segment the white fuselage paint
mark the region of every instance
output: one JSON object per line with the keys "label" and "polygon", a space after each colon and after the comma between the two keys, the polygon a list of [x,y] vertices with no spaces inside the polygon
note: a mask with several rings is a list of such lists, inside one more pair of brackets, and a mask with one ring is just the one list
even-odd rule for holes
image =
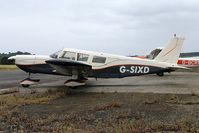
{"label": "white fuselage paint", "polygon": [[[89,56],[89,58],[87,62],[78,61],[92,66],[93,69],[100,69],[109,67],[117,65],[132,65],[151,66],[164,68],[171,67],[172,64],[168,63],[160,62],[153,60],[145,59],[141,59],[129,57],[117,55],[103,53],[93,52],[83,50],[69,49],[71,48],[62,50],[63,52],[65,51],[69,51],[77,53],[81,53],[88,54]],[[45,60],[53,59],[49,56],[39,55],[18,55],[14,57],[15,59],[15,63],[18,65],[27,65],[42,64],[46,64]],[[93,63],[92,60],[94,56],[97,56],[106,57],[106,62],[102,64],[100,63]],[[61,54],[60,52],[60,55],[57,57],[59,58]],[[74,60],[77,61],[77,59]]]}
{"label": "white fuselage paint", "polygon": [[[68,51],[76,53],[76,56],[75,61],[77,61],[77,54],[77,53],[81,53],[89,55],[88,61],[84,62],[82,61],[78,61],[79,62],[92,66],[92,69],[95,70],[110,68],[114,66],[122,66],[117,70],[121,73],[140,74],[145,74],[149,73],[150,69],[150,67],[155,67],[159,68],[166,69],[170,67],[174,67],[176,65],[174,64],[173,64],[161,62],[155,61],[157,60],[141,59],[135,58],[117,55],[102,53],[88,51],[82,50],[73,49],[67,48],[68,49],[63,49],[59,54],[57,58],[61,58],[59,57],[62,56],[63,52]],[[9,59],[14,58],[15,60],[15,64],[18,65],[31,65],[46,64],[45,60],[53,59],[49,56],[29,55],[17,55],[19,56],[12,57]],[[93,63],[92,60],[94,56],[106,57],[106,62],[104,63]],[[125,67],[127,66],[132,66],[129,68]]]}
{"label": "white fuselage paint", "polygon": [[15,64],[18,65],[31,65],[42,64],[46,64],[46,62],[44,61],[51,59],[53,59],[49,57],[51,56],[39,55],[18,55],[14,56],[8,59],[13,59],[11,58],[15,59]]}

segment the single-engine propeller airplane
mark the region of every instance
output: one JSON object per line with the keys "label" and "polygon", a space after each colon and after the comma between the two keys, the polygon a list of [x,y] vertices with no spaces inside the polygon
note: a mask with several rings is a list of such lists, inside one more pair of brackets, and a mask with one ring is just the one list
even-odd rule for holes
{"label": "single-engine propeller airplane", "polygon": [[65,84],[67,86],[72,86],[70,87],[85,85],[87,78],[121,78],[133,76],[138,76],[143,75],[160,73],[167,72],[178,69],[186,69],[186,67],[180,66],[177,63],[180,53],[183,44],[184,38],[178,37],[173,37],[169,43],[158,55],[154,60],[146,59],[141,59],[123,56],[117,55],[80,50],[76,49],[66,48],[49,56],[31,55],[20,55],[14,56],[9,58],[9,60],[14,60],[15,64],[21,69],[29,74],[28,78],[24,79],[20,84],[24,87],[28,87],[33,84],[39,83],[39,80],[35,80],[30,78],[30,74],[33,73],[52,74],[56,75],[71,76],[71,79],[66,81]]}

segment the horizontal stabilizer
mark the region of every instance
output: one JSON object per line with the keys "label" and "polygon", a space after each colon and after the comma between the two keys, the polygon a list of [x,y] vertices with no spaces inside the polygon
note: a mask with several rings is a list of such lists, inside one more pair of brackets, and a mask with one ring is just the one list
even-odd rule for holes
{"label": "horizontal stabilizer", "polygon": [[175,66],[170,67],[167,69],[174,69],[172,70],[183,69],[190,70],[190,68],[185,67],[177,65]]}

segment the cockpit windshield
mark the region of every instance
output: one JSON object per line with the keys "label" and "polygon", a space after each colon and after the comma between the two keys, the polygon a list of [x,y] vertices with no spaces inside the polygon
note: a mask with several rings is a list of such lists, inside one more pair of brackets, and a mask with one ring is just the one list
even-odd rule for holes
{"label": "cockpit windshield", "polygon": [[59,52],[56,52],[49,56],[52,58],[56,58],[54,59],[58,58],[59,54],[61,53],[61,51],[57,51]]}
{"label": "cockpit windshield", "polygon": [[64,51],[61,57],[59,58],[71,60],[75,60],[76,58],[76,53],[74,52],[68,51]]}

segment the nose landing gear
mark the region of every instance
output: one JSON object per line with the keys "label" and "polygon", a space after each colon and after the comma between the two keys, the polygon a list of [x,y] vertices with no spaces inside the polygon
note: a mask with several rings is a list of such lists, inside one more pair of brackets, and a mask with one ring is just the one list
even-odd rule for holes
{"label": "nose landing gear", "polygon": [[28,78],[25,79],[20,82],[20,84],[23,86],[21,87],[27,88],[31,86],[29,85],[34,85],[39,83],[40,81],[40,79],[31,79],[30,77],[31,75],[30,72]]}

